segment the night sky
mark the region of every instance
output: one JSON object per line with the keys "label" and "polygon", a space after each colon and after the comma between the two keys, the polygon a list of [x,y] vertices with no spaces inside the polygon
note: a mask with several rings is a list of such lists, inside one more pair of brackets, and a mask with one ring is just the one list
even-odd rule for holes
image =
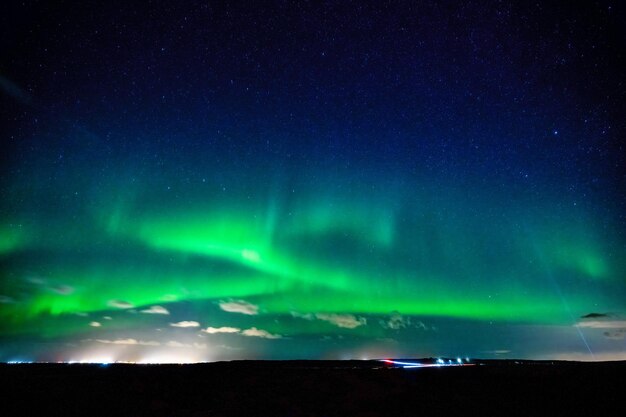
{"label": "night sky", "polygon": [[237,359],[329,359],[443,356],[595,360],[626,359],[626,172],[623,142],[626,131],[625,13],[620,2],[459,2],[223,2],[14,1],[0,7],[0,360],[186,362]]}

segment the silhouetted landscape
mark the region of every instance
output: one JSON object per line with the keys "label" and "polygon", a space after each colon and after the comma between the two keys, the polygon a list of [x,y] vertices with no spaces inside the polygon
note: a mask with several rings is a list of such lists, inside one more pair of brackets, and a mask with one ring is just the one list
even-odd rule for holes
{"label": "silhouetted landscape", "polygon": [[240,361],[185,365],[81,364],[2,364],[0,368],[3,398],[1,415],[50,415],[201,416],[352,416],[477,415],[523,416],[538,415],[562,416],[583,415],[606,415],[617,408],[623,393],[623,376],[626,370],[626,362],[582,363],[578,362],[485,360],[474,362],[475,366],[441,368],[403,369],[378,361]]}

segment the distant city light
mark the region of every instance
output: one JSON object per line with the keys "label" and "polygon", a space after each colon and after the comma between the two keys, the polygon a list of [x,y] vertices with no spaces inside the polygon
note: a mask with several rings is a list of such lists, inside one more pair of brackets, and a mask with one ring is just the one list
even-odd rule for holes
{"label": "distant city light", "polygon": [[446,363],[441,359],[437,359],[436,363],[428,363],[412,362],[396,361],[389,358],[381,361],[392,365],[396,365],[406,369],[416,368],[437,367],[462,366],[473,366],[474,364],[467,363],[463,363],[459,357],[456,363],[450,360]]}

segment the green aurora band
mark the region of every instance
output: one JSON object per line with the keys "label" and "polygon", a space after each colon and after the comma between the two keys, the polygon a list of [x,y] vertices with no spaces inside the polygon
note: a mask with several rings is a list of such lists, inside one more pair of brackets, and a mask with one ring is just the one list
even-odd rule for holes
{"label": "green aurora band", "polygon": [[[277,209],[247,213],[238,207],[210,205],[188,209],[162,207],[159,214],[112,211],[92,237],[69,231],[67,241],[54,239],[45,228],[20,235],[11,224],[2,226],[3,294],[16,302],[5,304],[1,315],[13,323],[37,320],[38,316],[107,311],[112,300],[122,300],[137,307],[191,300],[251,299],[259,304],[262,314],[317,313],[386,314],[396,311],[409,315],[523,322],[564,323],[571,321],[560,298],[551,288],[548,280],[557,280],[567,298],[568,308],[580,313],[593,309],[594,302],[619,308],[619,301],[594,290],[599,280],[609,287],[623,273],[623,264],[602,257],[602,246],[590,239],[591,234],[582,227],[563,234],[560,226],[522,233],[509,226],[476,224],[472,217],[459,218],[463,210],[450,213],[451,219],[438,219],[424,210],[399,228],[390,208],[368,209],[366,201],[349,204],[328,200],[308,208],[299,202],[277,214]],[[28,283],[28,277],[41,277],[50,286]],[[65,292],[54,289],[54,285],[72,288]],[[494,242],[502,242],[500,248],[484,242]],[[578,291],[586,286],[589,292]]]}

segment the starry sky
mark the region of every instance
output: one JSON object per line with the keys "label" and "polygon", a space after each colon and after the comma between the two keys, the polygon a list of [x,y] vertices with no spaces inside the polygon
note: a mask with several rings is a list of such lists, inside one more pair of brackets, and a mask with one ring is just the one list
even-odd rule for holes
{"label": "starry sky", "polygon": [[444,356],[595,360],[626,359],[626,184],[623,140],[625,132],[624,9],[618,2],[435,2],[213,2],[27,1],[2,4],[0,29],[0,360],[187,362],[238,359],[329,359]]}

